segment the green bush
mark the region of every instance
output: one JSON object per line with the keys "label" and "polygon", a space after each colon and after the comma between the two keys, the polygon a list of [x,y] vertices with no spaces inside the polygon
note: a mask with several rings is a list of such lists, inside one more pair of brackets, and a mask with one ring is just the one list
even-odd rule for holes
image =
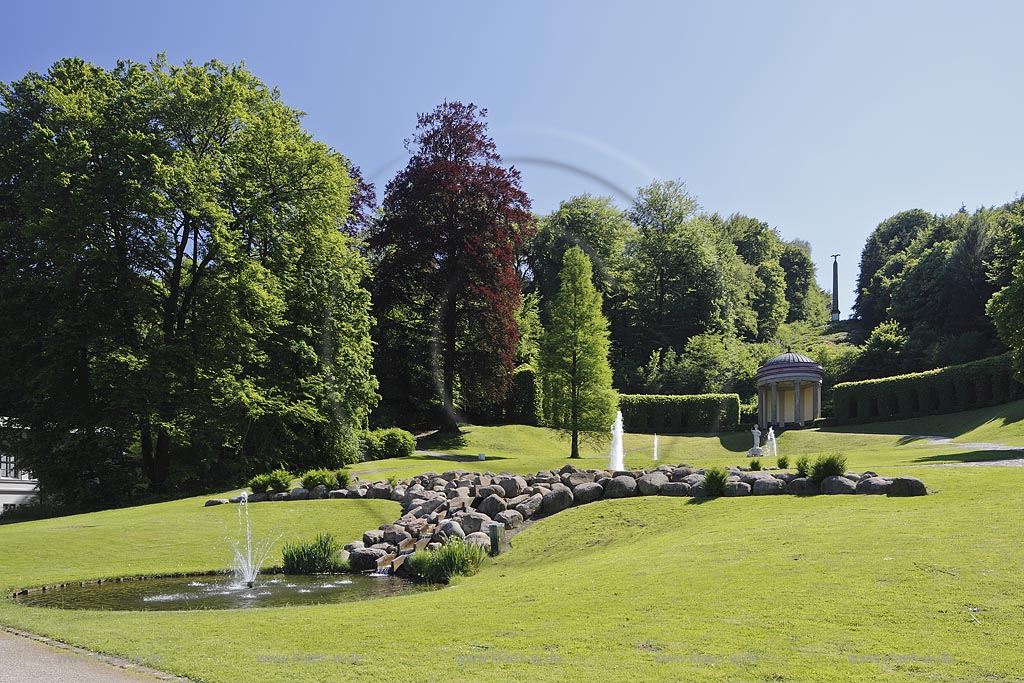
{"label": "green bush", "polygon": [[901,419],[968,410],[1007,402],[1024,396],[1024,387],[1015,380],[1011,354],[1004,354],[961,365],[879,379],[837,384],[832,393],[834,423],[846,423]]}
{"label": "green bush", "polygon": [[809,456],[804,455],[797,458],[796,465],[797,475],[800,477],[808,477],[812,468],[812,463]]}
{"label": "green bush", "polygon": [[412,575],[432,583],[447,583],[455,576],[470,576],[477,573],[487,555],[486,549],[479,545],[467,543],[462,539],[454,538],[440,548],[429,551],[419,551],[410,556],[405,565]]}
{"label": "green bush", "polygon": [[283,550],[283,569],[286,574],[314,574],[337,573],[348,571],[348,563],[340,558],[339,554],[342,549],[341,545],[331,533],[321,532],[311,542],[285,543]]}
{"label": "green bush", "polygon": [[303,474],[301,478],[302,482],[302,487],[310,490],[320,485],[324,486],[330,490],[334,488],[337,481],[336,470],[323,468],[312,469]]}
{"label": "green bush", "polygon": [[729,473],[723,468],[719,466],[715,466],[706,469],[704,475],[705,476],[704,489],[708,496],[719,496],[724,495]]}
{"label": "green bush", "polygon": [[783,455],[777,457],[777,467],[780,469],[788,469],[789,465],[789,461],[788,457]]}
{"label": "green bush", "polygon": [[248,482],[248,487],[255,493],[266,493],[271,485],[270,474],[260,474],[252,477]]}
{"label": "green bush", "polygon": [[348,470],[344,469],[339,469],[334,472],[335,477],[335,481],[334,483],[338,489],[343,489],[348,487],[351,481],[351,476]]}
{"label": "green bush", "polygon": [[763,468],[759,459],[756,458],[749,461],[749,467],[751,471],[759,471]]}
{"label": "green bush", "polygon": [[409,457],[415,452],[416,442],[414,434],[399,428],[385,428],[362,433],[360,437],[360,445],[366,460],[377,460],[393,458]]}
{"label": "green bush", "polygon": [[388,476],[386,480],[389,486],[393,488],[399,485],[400,481],[399,477],[393,474]]}
{"label": "green bush", "polygon": [[740,407],[738,394],[706,394],[702,395],[619,395],[619,407],[623,414],[624,428],[628,431],[647,433],[699,433],[731,431],[738,427]]}
{"label": "green bush", "polygon": [[279,468],[274,470],[267,475],[268,479],[268,491],[279,492],[289,491],[291,487],[294,478],[292,474],[283,468]]}
{"label": "green bush", "polygon": [[811,469],[811,477],[817,479],[822,479],[829,476],[839,476],[845,473],[847,464],[847,460],[846,456],[840,453],[831,453],[818,456],[815,460]]}

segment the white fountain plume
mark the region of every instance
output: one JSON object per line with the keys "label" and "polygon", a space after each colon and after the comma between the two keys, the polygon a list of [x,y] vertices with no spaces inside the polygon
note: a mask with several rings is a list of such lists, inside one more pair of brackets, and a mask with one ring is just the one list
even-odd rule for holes
{"label": "white fountain plume", "polygon": [[653,460],[656,461],[659,459],[658,452],[658,435],[654,433],[653,450]]}
{"label": "white fountain plume", "polygon": [[254,546],[252,535],[252,530],[248,512],[248,494],[244,490],[240,495],[238,510],[238,519],[240,534],[244,529],[244,548],[239,540],[232,541],[234,556],[231,568],[237,579],[248,587],[252,588],[263,564],[269,556],[272,542],[269,538],[258,541]]}
{"label": "white fountain plume", "polygon": [[619,471],[624,470],[623,427],[623,417],[621,411],[618,411],[614,422],[611,429],[612,436],[609,469],[612,471]]}
{"label": "white fountain plume", "polygon": [[766,446],[770,456],[777,458],[778,456],[777,442],[773,427],[770,427],[766,439]]}

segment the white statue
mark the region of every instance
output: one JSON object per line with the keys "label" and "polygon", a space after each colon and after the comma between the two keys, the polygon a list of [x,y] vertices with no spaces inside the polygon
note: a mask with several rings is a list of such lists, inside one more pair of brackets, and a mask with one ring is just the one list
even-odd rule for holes
{"label": "white statue", "polygon": [[759,449],[760,443],[761,432],[756,423],[754,427],[751,431],[754,441],[754,449]]}

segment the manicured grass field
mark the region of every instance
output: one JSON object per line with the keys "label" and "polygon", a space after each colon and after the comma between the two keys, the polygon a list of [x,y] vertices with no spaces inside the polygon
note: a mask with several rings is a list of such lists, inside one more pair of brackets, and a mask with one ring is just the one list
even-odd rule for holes
{"label": "manicured grass field", "polygon": [[[1023,681],[1024,665],[1018,647],[1024,632],[1024,524],[1024,467],[910,468],[920,458],[953,451],[904,443],[892,434],[861,435],[887,426],[859,426],[857,433],[791,432],[779,440],[782,452],[843,451],[855,470],[869,466],[922,477],[934,494],[924,498],[837,496],[726,499],[646,498],[598,502],[539,521],[514,539],[511,551],[486,564],[483,571],[444,590],[356,604],[225,612],[103,613],[32,609],[0,599],[0,622],[206,681],[797,681]],[[0,586],[10,588],[101,576],[218,569],[227,566],[237,521],[235,506],[202,507],[202,497],[151,506],[0,526]],[[273,530],[285,540],[327,530],[346,540],[397,516],[399,506],[391,502],[341,500],[256,504],[250,509],[257,532]],[[363,464],[362,469],[505,469],[526,472],[569,462],[546,431],[518,428],[474,428],[467,436],[466,453],[487,442],[494,460],[462,463],[417,459]],[[661,438],[662,461],[741,463],[749,435]],[[1010,442],[1017,421],[999,428],[988,420],[970,429],[988,429],[984,440]],[[626,458],[628,467],[650,465],[650,455],[636,450]],[[600,448],[582,466],[606,465]],[[648,436],[629,436],[627,450],[641,447]]]}

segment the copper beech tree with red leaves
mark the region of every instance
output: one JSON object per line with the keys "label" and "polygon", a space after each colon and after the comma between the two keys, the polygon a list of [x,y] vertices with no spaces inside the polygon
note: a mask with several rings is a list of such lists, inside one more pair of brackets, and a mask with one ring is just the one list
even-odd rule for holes
{"label": "copper beech tree with red leaves", "polygon": [[522,189],[519,171],[503,166],[492,139],[487,135],[486,110],[458,102],[445,102],[429,113],[419,115],[415,136],[405,142],[411,157],[406,167],[387,185],[380,218],[368,241],[376,265],[373,289],[377,340],[376,369],[390,420],[405,424],[423,417],[423,405],[440,402],[442,430],[458,431],[459,409],[479,414],[500,403],[510,386],[518,334],[516,315],[522,297],[515,258],[535,227],[529,198]]}

